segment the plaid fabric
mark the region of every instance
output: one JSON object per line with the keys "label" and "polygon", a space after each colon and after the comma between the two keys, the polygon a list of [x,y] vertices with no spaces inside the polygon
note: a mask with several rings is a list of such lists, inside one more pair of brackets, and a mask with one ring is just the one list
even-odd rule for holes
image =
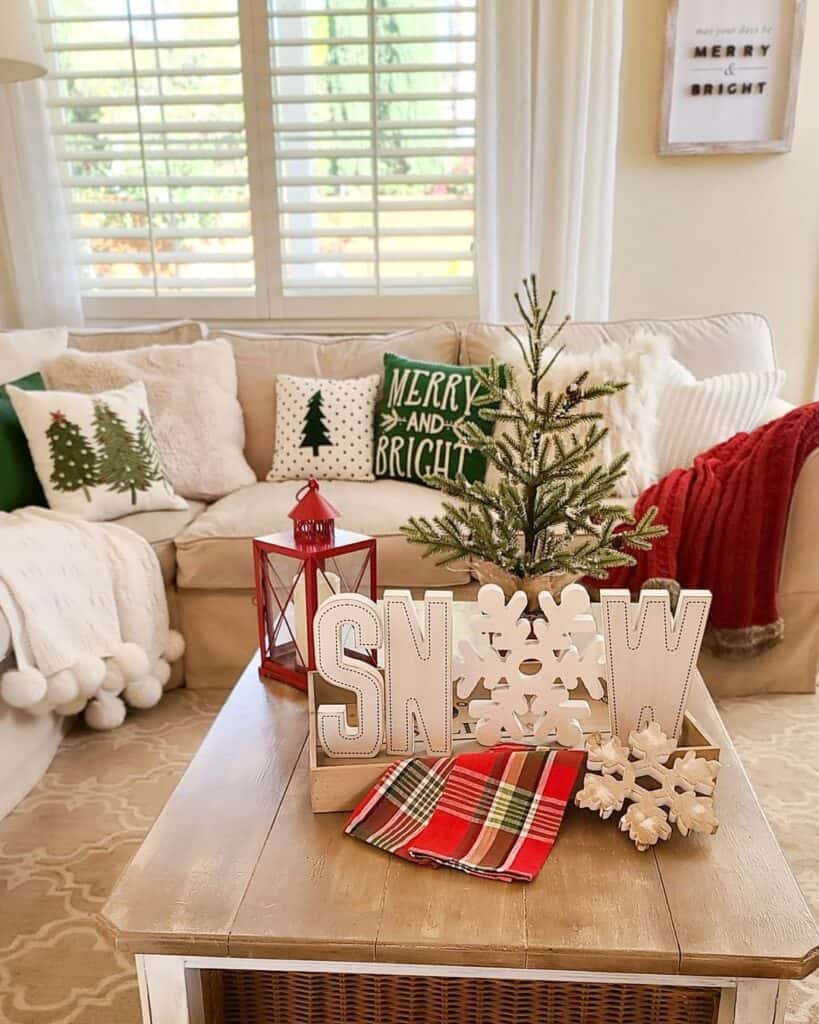
{"label": "plaid fabric", "polygon": [[550,751],[507,745],[450,758],[414,758],[393,764],[351,815],[344,832],[402,858],[430,867],[448,866],[475,875],[506,881],[530,881],[536,876],[550,852],[583,761],[583,751]]}

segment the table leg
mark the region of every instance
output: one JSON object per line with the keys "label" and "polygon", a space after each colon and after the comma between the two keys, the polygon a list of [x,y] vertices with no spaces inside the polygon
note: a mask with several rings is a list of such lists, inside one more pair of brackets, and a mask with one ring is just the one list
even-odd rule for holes
{"label": "table leg", "polygon": [[786,999],[786,986],[775,979],[740,979],[736,980],[736,996],[734,1024],[779,1024],[784,1018]]}
{"label": "table leg", "polygon": [[205,1024],[199,971],[186,969],[184,957],[140,954],[135,957],[139,984],[143,1024]]}

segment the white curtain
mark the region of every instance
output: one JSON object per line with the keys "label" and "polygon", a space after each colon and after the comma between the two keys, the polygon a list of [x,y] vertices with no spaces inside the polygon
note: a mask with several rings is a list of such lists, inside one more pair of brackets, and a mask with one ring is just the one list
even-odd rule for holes
{"label": "white curtain", "polygon": [[541,293],[556,287],[560,312],[570,312],[575,319],[605,319],[608,315],[612,241],[620,63],[622,44],[622,0],[484,0],[479,4],[478,163],[478,277],[482,320],[504,321],[517,319],[513,295],[529,272],[537,272]]}
{"label": "white curtain", "polygon": [[48,128],[44,84],[38,80],[19,84],[0,86],[0,264],[0,326],[38,327],[56,325],[81,325],[83,321],[78,277],[70,238],[69,225],[54,147]]}

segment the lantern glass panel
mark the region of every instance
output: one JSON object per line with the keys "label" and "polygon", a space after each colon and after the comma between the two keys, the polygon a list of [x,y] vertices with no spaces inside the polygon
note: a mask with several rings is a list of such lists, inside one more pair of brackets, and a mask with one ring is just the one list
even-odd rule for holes
{"label": "lantern glass panel", "polygon": [[307,652],[303,631],[297,629],[296,605],[303,602],[306,563],[286,556],[268,552],[265,557],[264,585],[265,589],[265,612],[267,624],[268,650],[265,654],[278,662],[294,668],[304,668],[307,664]]}

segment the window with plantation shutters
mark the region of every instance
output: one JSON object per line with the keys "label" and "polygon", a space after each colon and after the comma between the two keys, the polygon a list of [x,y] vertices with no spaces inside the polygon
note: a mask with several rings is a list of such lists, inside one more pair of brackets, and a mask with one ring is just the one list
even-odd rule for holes
{"label": "window with plantation shutters", "polygon": [[52,66],[48,81],[50,117],[73,229],[86,309],[91,318],[187,314],[216,318],[355,319],[450,315],[471,313],[475,295],[475,111],[476,0],[39,0],[41,21]]}

